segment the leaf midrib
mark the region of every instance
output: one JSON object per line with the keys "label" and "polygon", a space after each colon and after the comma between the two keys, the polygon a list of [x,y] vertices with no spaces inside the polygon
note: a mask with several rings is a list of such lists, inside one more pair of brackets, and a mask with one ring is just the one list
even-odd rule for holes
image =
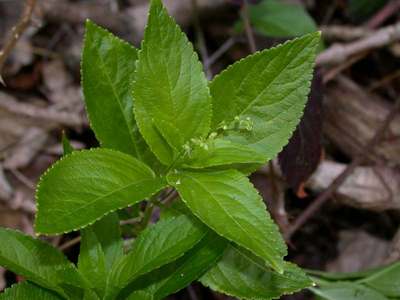
{"label": "leaf midrib", "polygon": [[104,60],[101,55],[98,55],[98,56],[100,63],[100,68],[108,83],[111,87],[112,93],[117,102],[123,116],[124,121],[126,126],[128,130],[129,135],[134,148],[135,153],[138,158],[142,160],[142,158],[141,154],[138,150],[135,140],[132,134],[132,128],[130,128],[130,126],[126,116],[124,112],[120,98],[119,98],[111,79],[109,75],[105,70],[106,70],[106,66]]}

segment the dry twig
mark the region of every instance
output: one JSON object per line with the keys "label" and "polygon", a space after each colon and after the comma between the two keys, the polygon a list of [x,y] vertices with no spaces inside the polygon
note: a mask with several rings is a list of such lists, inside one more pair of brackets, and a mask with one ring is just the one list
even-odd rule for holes
{"label": "dry twig", "polygon": [[40,108],[31,104],[17,102],[12,96],[0,92],[0,107],[8,111],[24,117],[27,117],[35,119],[39,119],[45,122],[50,122],[55,124],[59,124],[69,126],[80,126],[85,124],[85,120],[76,113],[65,112],[56,110],[51,108]]}
{"label": "dry twig", "polygon": [[317,66],[337,64],[343,62],[353,55],[362,52],[382,47],[392,43],[396,41],[400,40],[400,22],[390,26],[386,27],[376,31],[376,32],[371,34],[366,37],[348,44],[336,44],[332,46],[318,55],[316,62]]}
{"label": "dry twig", "polygon": [[394,14],[396,14],[400,9],[400,0],[393,0],[391,1],[390,1],[380,10],[365,24],[365,28],[366,27],[371,29],[379,27],[382,23]]}
{"label": "dry twig", "polygon": [[3,80],[1,76],[3,67],[7,58],[10,54],[16,43],[28,26],[30,22],[31,18],[36,2],[36,0],[26,0],[26,4],[22,16],[16,25],[12,28],[9,39],[6,42],[3,48],[0,52],[0,82],[4,85]]}

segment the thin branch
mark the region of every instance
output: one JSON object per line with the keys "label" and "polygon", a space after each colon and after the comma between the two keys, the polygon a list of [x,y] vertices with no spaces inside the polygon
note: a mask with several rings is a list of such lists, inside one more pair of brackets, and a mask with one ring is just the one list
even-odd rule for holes
{"label": "thin branch", "polygon": [[204,64],[205,69],[208,69],[224,54],[236,43],[236,39],[233,37],[231,37],[223,43],[208,59]]}
{"label": "thin branch", "polygon": [[241,16],[244,23],[246,35],[249,43],[249,48],[251,52],[251,53],[255,53],[257,50],[254,34],[250,23],[248,11],[248,5],[247,0],[244,0],[243,5],[241,11]]}
{"label": "thin branch", "polygon": [[0,52],[0,82],[5,85],[1,75],[2,74],[2,70],[6,60],[19,39],[30,23],[32,14],[37,0],[26,0],[25,8],[21,17],[17,24],[12,28],[9,39],[6,42],[3,48]]}
{"label": "thin branch", "polygon": [[359,40],[346,44],[336,44],[332,46],[318,55],[316,62],[317,66],[337,64],[341,63],[345,61],[350,57],[358,53],[382,47],[390,44],[396,41],[400,40],[400,22],[393,25],[383,28]]}
{"label": "thin branch", "polygon": [[381,140],[384,134],[389,127],[389,126],[399,112],[400,101],[397,101],[394,108],[389,113],[381,126],[375,133],[371,139],[365,146],[362,153],[356,156],[351,162],[343,171],[340,175],[338,175],[332,183],[328,187],[324,192],[323,191],[292,224],[286,232],[285,237],[286,240],[289,240],[296,231],[307,222],[309,218],[313,216],[314,213],[318,211],[321,207],[336,191],[345,181],[347,178],[363,160],[366,154],[370,152]]}
{"label": "thin branch", "polygon": [[192,0],[193,17],[194,21],[194,25],[196,33],[197,41],[204,68],[206,75],[209,80],[212,78],[212,74],[210,68],[206,67],[209,65],[208,60],[208,53],[204,36],[203,32],[201,28],[199,19],[198,8],[197,0]]}
{"label": "thin branch", "polygon": [[380,10],[365,24],[365,27],[372,29],[379,27],[382,24],[390,17],[395,14],[399,12],[400,8],[400,0],[393,0],[391,1],[390,1]]}
{"label": "thin branch", "polygon": [[61,245],[60,245],[59,249],[60,251],[64,251],[74,246],[79,243],[80,243],[81,240],[81,236],[78,236],[68,241]]}

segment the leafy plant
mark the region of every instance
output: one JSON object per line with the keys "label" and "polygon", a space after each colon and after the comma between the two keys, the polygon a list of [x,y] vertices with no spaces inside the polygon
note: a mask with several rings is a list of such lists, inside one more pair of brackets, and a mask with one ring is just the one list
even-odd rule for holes
{"label": "leafy plant", "polygon": [[[18,284],[5,292],[0,298],[26,299],[22,295],[29,293],[29,299],[161,299],[197,280],[217,291],[247,299],[269,299],[310,286],[311,282],[300,268],[284,261],[286,246],[275,224],[271,219],[261,198],[245,175],[276,155],[288,141],[302,114],[309,90],[316,50],[321,34],[313,33],[271,49],[254,54],[234,64],[208,83],[197,56],[185,35],[167,13],[160,0],[152,0],[148,23],[140,51],[89,21],[87,22],[82,61],[82,83],[88,116],[101,148],[73,152],[67,140],[63,140],[66,155],[52,166],[41,178],[37,190],[37,210],[35,228],[37,234],[52,235],[81,230],[80,252],[77,266],[69,262],[60,251],[41,241],[11,230],[0,229],[0,240],[5,246],[0,249],[0,265],[24,277],[28,282]],[[124,249],[117,210],[130,206],[137,206],[143,199],[147,202],[144,216],[135,230],[138,234],[128,251]],[[161,207],[162,215],[157,223],[147,226],[154,206]],[[171,206],[170,201],[176,192],[179,196]]]}
{"label": "leafy plant", "polygon": [[400,299],[400,262],[397,262],[385,267],[382,267],[363,272],[345,273],[329,273],[310,271],[310,273],[315,275],[314,281],[318,283],[318,287],[310,288],[311,291],[317,295],[320,299],[333,300],[345,300],[372,299],[377,300]]}

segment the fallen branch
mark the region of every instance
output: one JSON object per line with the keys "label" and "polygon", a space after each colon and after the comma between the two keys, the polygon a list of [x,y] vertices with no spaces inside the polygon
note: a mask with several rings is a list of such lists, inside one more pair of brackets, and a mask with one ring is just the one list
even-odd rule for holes
{"label": "fallen branch", "polygon": [[81,126],[85,124],[85,120],[76,113],[64,112],[55,110],[51,108],[40,108],[30,104],[17,102],[14,98],[9,95],[0,92],[0,107],[8,111],[21,116],[35,119],[39,119],[45,122],[49,122],[62,125],[74,127],[75,126]]}
{"label": "fallen branch", "polygon": [[31,18],[36,2],[36,0],[27,0],[25,6],[22,16],[16,25],[12,28],[9,39],[6,42],[3,48],[0,52],[0,81],[4,86],[4,83],[1,75],[2,73],[2,69],[8,56],[9,56],[16,43],[28,26],[30,22]]}
{"label": "fallen branch", "polygon": [[333,40],[352,41],[357,39],[362,38],[374,32],[374,31],[362,27],[346,26],[340,25],[332,25],[328,26],[321,26],[320,29],[322,32],[322,36],[327,40]]}
{"label": "fallen branch", "polygon": [[365,146],[362,153],[359,153],[351,162],[330,185],[330,186],[315,199],[313,203],[309,205],[305,211],[294,221],[288,229],[285,234],[285,239],[290,240],[291,236],[302,226],[306,223],[311,216],[331,197],[346,179],[355,169],[363,160],[366,154],[372,151],[376,145],[380,142],[384,134],[388,128],[390,124],[394,119],[399,111],[399,106],[400,102],[398,100],[394,109],[390,112],[388,114],[385,120],[375,133],[371,139]]}
{"label": "fallen branch", "polygon": [[371,34],[366,37],[348,44],[335,44],[329,48],[318,55],[316,62],[317,66],[329,65],[341,63],[345,61],[350,57],[358,53],[382,47],[390,44],[396,41],[400,40],[400,22],[394,25],[386,27],[375,32]]}

